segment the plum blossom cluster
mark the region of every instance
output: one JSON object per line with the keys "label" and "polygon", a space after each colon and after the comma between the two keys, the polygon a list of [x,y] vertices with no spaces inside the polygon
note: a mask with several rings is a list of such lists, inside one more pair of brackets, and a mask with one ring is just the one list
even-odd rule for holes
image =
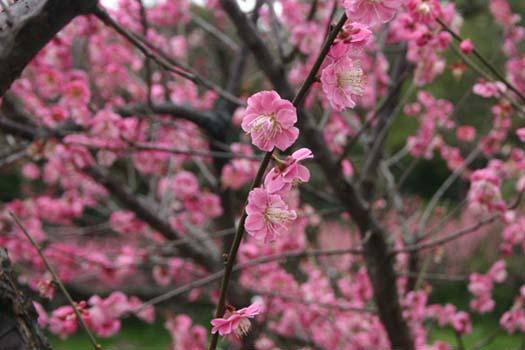
{"label": "plum blossom cluster", "polygon": [[513,255],[514,250],[515,246],[521,246],[522,251],[525,252],[525,219],[522,215],[506,226],[502,234],[502,242],[500,246],[500,249],[505,256],[509,256]]}
{"label": "plum blossom cluster", "polygon": [[[246,207],[246,219],[243,226],[246,232],[256,239],[268,243],[273,242],[288,233],[290,225],[298,218],[295,210],[290,210],[283,198],[287,197],[294,184],[308,181],[310,177],[308,169],[298,162],[314,157],[310,149],[299,149],[283,161],[273,154],[275,148],[285,152],[298,138],[299,131],[294,125],[297,121],[296,107],[289,101],[282,99],[276,91],[261,91],[251,96],[247,101],[247,106],[241,125],[244,131],[250,134],[253,144],[262,150],[268,152],[266,156],[272,156],[276,165],[267,173],[262,186],[251,190],[248,196],[248,203]],[[234,333],[240,337],[244,335],[249,331],[251,324],[249,320],[262,312],[263,306],[257,302],[247,307],[237,310],[229,305],[223,316],[212,320],[212,333],[218,333],[222,336]]]}
{"label": "plum blossom cluster", "polygon": [[498,260],[486,274],[472,273],[470,277],[468,288],[474,297],[470,304],[471,309],[478,311],[480,313],[486,313],[492,311],[495,305],[495,302],[492,298],[492,290],[494,286],[494,283],[502,283],[505,279],[507,275],[505,268],[505,260]]}
{"label": "plum blossom cluster", "polygon": [[341,111],[347,108],[355,108],[357,98],[364,95],[367,82],[367,78],[362,67],[360,60],[364,48],[371,37],[372,33],[364,24],[357,22],[347,22],[343,27],[337,41],[331,48],[324,62],[324,67],[321,73],[321,78],[322,89],[329,102],[331,107],[336,111]]}
{"label": "plum blossom cluster", "polygon": [[[247,216],[245,224],[246,232],[255,238],[266,242],[272,242],[287,232],[290,225],[297,217],[296,211],[289,209],[284,200],[294,184],[308,181],[310,177],[309,170],[298,162],[313,157],[312,152],[307,149],[300,149],[284,160],[280,160],[277,156],[272,155],[276,165],[267,173],[262,187],[253,189],[249,194],[246,209]],[[294,125],[297,120],[296,110],[292,103],[283,99],[274,91],[263,91],[253,95],[248,99],[245,115],[242,121],[242,128],[251,136],[253,144],[262,150],[268,152],[273,152],[275,147],[283,151],[290,147],[298,137],[298,130]]]}
{"label": "plum blossom cluster", "polygon": [[179,350],[183,349],[194,350],[200,350],[206,348],[207,332],[203,326],[199,325],[194,325],[192,319],[187,315],[182,314],[175,317],[169,316],[164,325],[169,332],[173,340],[170,350]]}
{"label": "plum blossom cluster", "polygon": [[[142,303],[137,297],[128,297],[120,292],[115,292],[104,299],[94,294],[87,302],[83,301],[76,304],[76,307],[88,327],[96,334],[101,337],[109,337],[119,332],[121,325],[120,318],[129,313],[133,313],[139,318],[148,323],[152,323],[155,318],[153,306],[149,306],[136,313],[134,310],[138,310]],[[68,305],[59,307],[48,314],[41,305],[35,302],[35,307],[38,313],[38,322],[41,327],[47,327],[50,332],[62,338],[66,338],[67,336],[76,332],[78,326],[77,317],[72,306]]]}
{"label": "plum blossom cluster", "polygon": [[471,206],[474,210],[484,211],[490,213],[496,213],[503,214],[506,210],[506,205],[503,199],[500,191],[501,179],[495,169],[491,168],[487,168],[485,169],[477,170],[471,174],[471,187],[468,194],[468,199]]}
{"label": "plum blossom cluster", "polygon": [[525,286],[521,286],[519,295],[516,297],[512,308],[503,314],[500,320],[500,325],[508,332],[512,334],[517,331],[522,333],[525,332]]}

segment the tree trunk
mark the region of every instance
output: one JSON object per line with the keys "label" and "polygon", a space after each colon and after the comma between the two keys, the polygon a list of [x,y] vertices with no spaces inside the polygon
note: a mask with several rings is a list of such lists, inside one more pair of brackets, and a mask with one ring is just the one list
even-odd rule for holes
{"label": "tree trunk", "polygon": [[38,317],[35,309],[32,303],[18,288],[14,277],[6,250],[0,247],[0,350],[52,350],[38,326],[37,321]]}

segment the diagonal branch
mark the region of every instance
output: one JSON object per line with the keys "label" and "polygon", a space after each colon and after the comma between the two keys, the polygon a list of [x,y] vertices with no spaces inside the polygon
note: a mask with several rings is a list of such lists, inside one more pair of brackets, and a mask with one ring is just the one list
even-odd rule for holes
{"label": "diagonal branch", "polygon": [[76,303],[71,296],[58,276],[58,275],[53,267],[49,262],[38,243],[35,241],[31,235],[22,224],[17,216],[14,213],[10,212],[9,213],[16,225],[20,228],[23,233],[37,251],[47,269],[51,274],[55,283],[57,284],[59,288],[66,298],[68,302],[74,311],[77,321],[83,329],[88,336],[89,339],[95,350],[102,350],[102,347],[97,342],[94,336],[88,327],[84,320]]}
{"label": "diagonal branch", "polygon": [[219,96],[239,105],[243,105],[243,102],[216,84],[202,77],[189,67],[181,63],[176,61],[160,50],[149,43],[143,38],[135,34],[128,31],[117,22],[103,9],[99,6],[93,10],[93,14],[102,22],[109,27],[112,28],[140,51],[148,58],[156,62],[161,67],[166,70],[191,81],[196,84],[207,88],[216,92]]}
{"label": "diagonal branch", "polygon": [[[131,210],[142,220],[169,239],[177,239],[181,237],[177,232],[173,230],[169,224],[162,220],[151,210],[147,206],[140,202],[136,196],[119,182],[108,175],[99,168],[94,166],[83,170],[88,175],[95,181],[105,186],[110,193],[129,209]],[[211,271],[216,269],[219,259],[216,253],[208,250],[204,252],[202,247],[189,242],[179,247],[180,252],[184,256],[192,259],[197,263],[202,265]],[[9,121],[4,118],[0,118],[0,129],[15,135],[31,141],[47,137],[40,133],[33,127],[22,125],[18,123]],[[54,131],[53,135],[46,136],[55,136],[61,139],[64,135],[58,131]]]}
{"label": "diagonal branch", "polygon": [[9,12],[0,12],[0,98],[7,91],[13,82],[19,77],[23,70],[38,52],[68,23],[77,16],[86,14],[97,5],[97,0],[20,0],[9,7]]}
{"label": "diagonal branch", "polygon": [[[122,184],[108,175],[98,167],[94,166],[83,170],[94,180],[105,186],[108,191],[126,207],[137,215],[137,217],[149,224],[154,229],[158,231],[168,239],[172,240],[182,238],[179,234],[171,228],[169,224],[158,217],[156,213],[151,210],[145,205],[129,190],[122,186]],[[189,241],[180,245],[179,249],[182,255],[195,261],[196,263],[201,264],[211,271],[217,269],[219,258],[214,252],[204,251],[203,246],[198,246],[193,242]]]}

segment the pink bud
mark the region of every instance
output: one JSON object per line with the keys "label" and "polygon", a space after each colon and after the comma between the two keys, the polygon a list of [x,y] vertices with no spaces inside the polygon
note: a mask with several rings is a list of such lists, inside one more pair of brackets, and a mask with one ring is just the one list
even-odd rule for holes
{"label": "pink bud", "polygon": [[459,47],[460,47],[461,52],[467,55],[471,54],[472,53],[474,49],[474,45],[470,39],[466,39],[461,42]]}

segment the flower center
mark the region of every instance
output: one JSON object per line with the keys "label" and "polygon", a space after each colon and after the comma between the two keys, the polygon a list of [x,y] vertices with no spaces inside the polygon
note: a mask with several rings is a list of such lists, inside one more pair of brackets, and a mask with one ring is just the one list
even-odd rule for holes
{"label": "flower center", "polygon": [[346,90],[347,89],[353,94],[358,95],[362,95],[364,92],[364,76],[363,71],[359,68],[355,68],[353,69],[344,71],[337,73],[337,85],[338,87]]}
{"label": "flower center", "polygon": [[249,331],[251,327],[251,323],[248,319],[243,317],[241,319],[235,332],[238,337],[242,337],[248,334]]}
{"label": "flower center", "polygon": [[287,210],[279,208],[269,207],[271,208],[267,208],[265,212],[265,216],[266,220],[274,224],[278,224],[282,223],[286,221],[293,220],[293,216],[291,212]]}
{"label": "flower center", "polygon": [[431,8],[429,4],[425,2],[422,2],[418,7],[418,11],[423,14],[425,15],[430,13],[431,12]]}
{"label": "flower center", "polygon": [[270,139],[274,137],[280,132],[282,128],[280,124],[276,118],[275,114],[263,114],[259,116],[252,122],[251,127],[252,131],[260,133],[262,138],[266,140]]}

